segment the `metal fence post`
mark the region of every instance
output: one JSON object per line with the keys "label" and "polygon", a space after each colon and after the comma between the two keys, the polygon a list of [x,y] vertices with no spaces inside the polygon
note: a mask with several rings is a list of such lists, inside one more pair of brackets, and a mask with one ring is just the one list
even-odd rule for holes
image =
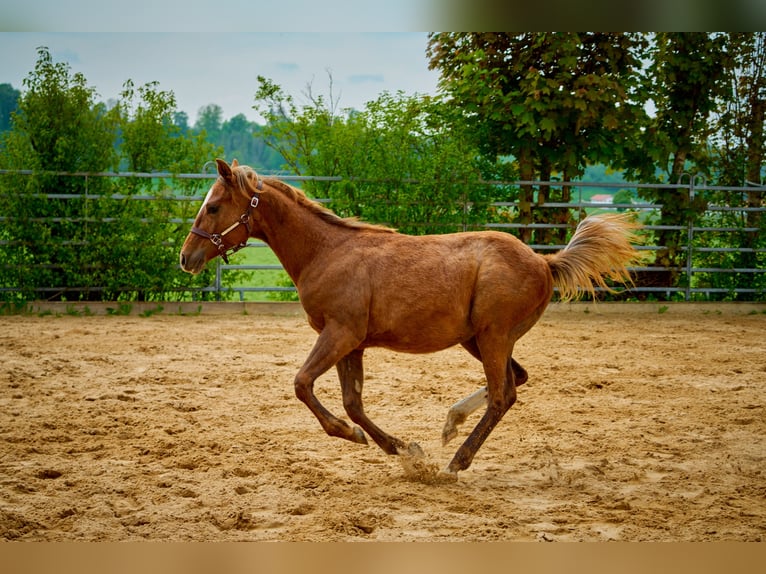
{"label": "metal fence post", "polygon": [[221,301],[222,281],[222,275],[221,262],[220,258],[216,258],[215,288],[215,297],[217,301]]}
{"label": "metal fence post", "polygon": [[692,208],[695,197],[695,190],[694,186],[696,174],[694,174],[689,176],[689,205],[687,229],[687,248],[686,267],[687,283],[685,291],[685,300],[690,302],[691,296],[692,270],[692,248],[694,232],[694,220]]}

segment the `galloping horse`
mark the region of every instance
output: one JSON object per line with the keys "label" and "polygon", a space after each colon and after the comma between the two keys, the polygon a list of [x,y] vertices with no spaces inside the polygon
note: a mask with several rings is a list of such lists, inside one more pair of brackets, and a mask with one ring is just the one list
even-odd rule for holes
{"label": "galloping horse", "polygon": [[[510,234],[490,231],[468,232],[441,235],[407,236],[389,228],[340,217],[306,197],[301,191],[273,178],[261,179],[252,168],[218,159],[218,178],[209,190],[179,255],[182,269],[198,274],[209,260],[243,247],[251,236],[259,238],[270,246],[295,284],[310,326],[319,334],[316,343],[294,379],[296,396],[312,411],[327,434],[367,445],[366,432],[388,455],[410,452],[404,442],[384,432],[366,416],[362,402],[364,349],[379,346],[402,352],[421,353],[435,352],[459,344],[483,364],[487,386],[452,406],[441,437],[445,444],[457,435],[456,428],[471,412],[486,404],[486,411],[444,471],[449,478],[468,468],[481,445],[516,399],[516,388],[528,379],[527,371],[512,357],[515,342],[536,323],[548,305],[556,286],[564,301],[606,285],[605,277],[621,282],[631,279],[626,266],[637,260],[638,253],[631,244],[636,226],[618,214],[583,219],[567,247],[555,254],[542,256]],[[333,366],[337,368],[345,411],[358,428],[336,417],[321,404],[313,392],[314,381]]]}

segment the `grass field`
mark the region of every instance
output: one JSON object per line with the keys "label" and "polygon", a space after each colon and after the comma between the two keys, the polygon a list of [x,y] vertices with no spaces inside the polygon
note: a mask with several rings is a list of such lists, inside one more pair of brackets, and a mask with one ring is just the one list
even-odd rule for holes
{"label": "grass field", "polygon": [[[289,278],[284,271],[276,269],[257,269],[244,271],[224,270],[223,280],[227,281],[227,273],[239,273],[232,287],[260,288],[269,287],[283,287],[288,286],[286,282]],[[230,264],[235,265],[280,265],[279,261],[271,249],[266,246],[256,246],[246,248],[230,257]],[[293,292],[267,291],[244,291],[243,299],[247,301],[297,300],[297,294]],[[234,298],[238,298],[237,293]]]}

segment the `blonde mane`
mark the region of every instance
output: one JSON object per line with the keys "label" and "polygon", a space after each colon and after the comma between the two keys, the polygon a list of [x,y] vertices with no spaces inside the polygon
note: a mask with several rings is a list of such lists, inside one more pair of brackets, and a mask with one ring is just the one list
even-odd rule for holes
{"label": "blonde mane", "polygon": [[307,197],[303,191],[288,184],[274,177],[260,178],[252,167],[243,165],[236,167],[233,171],[241,188],[252,192],[256,191],[256,182],[260,180],[265,184],[278,191],[290,200],[307,209],[324,221],[341,227],[372,230],[392,233],[397,230],[386,226],[367,223],[354,218],[342,218],[329,209]]}

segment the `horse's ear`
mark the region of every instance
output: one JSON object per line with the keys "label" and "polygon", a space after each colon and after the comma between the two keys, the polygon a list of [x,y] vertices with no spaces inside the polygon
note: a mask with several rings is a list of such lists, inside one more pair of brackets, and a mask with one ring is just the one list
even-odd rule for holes
{"label": "horse's ear", "polygon": [[231,181],[233,177],[233,173],[230,166],[223,160],[216,158],[217,169],[219,174],[223,179],[227,181]]}
{"label": "horse's ear", "polygon": [[236,158],[232,160],[231,166],[232,168],[237,167],[239,164],[237,159]]}

